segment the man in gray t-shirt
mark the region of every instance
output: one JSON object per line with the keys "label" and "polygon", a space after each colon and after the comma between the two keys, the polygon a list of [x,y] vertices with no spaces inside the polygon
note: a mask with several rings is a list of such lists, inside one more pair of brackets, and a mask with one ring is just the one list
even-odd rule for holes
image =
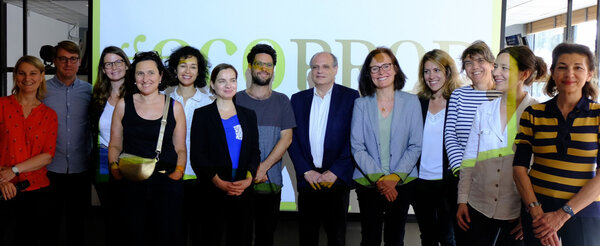
{"label": "man in gray t-shirt", "polygon": [[278,219],[281,198],[282,178],[282,166],[281,159],[292,140],[292,130],[296,125],[289,98],[284,94],[273,91],[270,83],[273,77],[274,68],[276,63],[276,52],[271,46],[264,44],[258,44],[251,49],[247,57],[253,81],[247,89],[236,94],[235,102],[244,107],[254,110],[257,116],[259,135],[259,146],[261,153],[261,162],[256,173],[254,189],[255,193],[254,205],[255,239],[254,246],[273,245],[273,236]]}

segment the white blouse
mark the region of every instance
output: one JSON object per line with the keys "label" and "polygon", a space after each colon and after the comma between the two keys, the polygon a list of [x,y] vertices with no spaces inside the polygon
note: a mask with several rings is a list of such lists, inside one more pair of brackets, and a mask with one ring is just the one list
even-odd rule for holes
{"label": "white blouse", "polygon": [[422,152],[419,173],[419,178],[426,180],[438,180],[443,178],[443,142],[445,109],[444,109],[433,115],[431,112],[427,111],[424,127],[422,147],[423,145]]}
{"label": "white blouse", "polygon": [[99,134],[100,144],[101,144],[107,147],[109,144],[110,138],[110,134],[112,118],[115,107],[112,105],[107,101],[102,114],[99,120]]}

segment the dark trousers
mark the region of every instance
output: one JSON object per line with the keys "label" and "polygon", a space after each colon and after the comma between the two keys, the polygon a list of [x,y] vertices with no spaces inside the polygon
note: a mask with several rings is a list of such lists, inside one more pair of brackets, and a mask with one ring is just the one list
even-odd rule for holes
{"label": "dark trousers", "polygon": [[443,177],[446,183],[446,196],[448,200],[448,203],[450,207],[450,213],[453,217],[454,237],[456,246],[465,246],[467,242],[467,236],[466,232],[459,227],[456,218],[458,207],[457,199],[459,178],[448,172],[449,173]]}
{"label": "dark trousers", "polygon": [[122,217],[119,214],[122,207],[120,192],[120,181],[113,180],[111,176],[110,182],[95,182],[94,186],[100,202],[99,212],[100,214],[100,219],[104,221],[104,234],[103,234],[105,245],[109,246],[114,245],[122,239],[117,237],[120,235],[114,228],[119,228],[118,220]]}
{"label": "dark trousers", "polygon": [[[575,216],[569,219],[561,228],[557,233],[561,241],[562,245],[567,246],[575,245],[578,246],[600,246],[600,218],[596,218]],[[532,218],[529,213],[528,214],[523,206],[521,214],[524,237],[524,245],[531,246],[542,246],[540,240],[536,238],[533,233]]]}
{"label": "dark trousers", "polygon": [[454,236],[453,219],[455,214],[450,212],[450,205],[448,202],[445,190],[445,182],[442,180],[429,180],[417,179],[415,185],[415,189],[413,207],[418,224],[421,233],[420,237],[422,246],[455,246]]}
{"label": "dark trousers", "polygon": [[345,239],[347,216],[349,201],[349,188],[335,186],[330,189],[323,188],[320,190],[314,190],[309,187],[300,189],[298,197],[299,229],[299,246],[315,246],[319,244],[319,233],[320,227],[322,224],[327,235],[327,245],[331,246],[336,245],[345,245]]}
{"label": "dark trousers", "polygon": [[367,188],[359,185],[356,189],[360,210],[361,228],[362,237],[361,242],[361,246],[381,245],[381,235],[383,231],[383,241],[386,246],[400,246],[404,245],[405,224],[409,207],[413,196],[414,182],[408,184],[396,187],[398,194],[396,201],[388,202],[385,196],[381,195],[376,188]]}
{"label": "dark trousers", "polygon": [[183,245],[187,245],[188,237],[191,241],[192,245],[197,246],[203,245],[203,241],[204,235],[202,235],[202,231],[200,228],[200,224],[195,222],[199,219],[200,207],[200,202],[202,199],[202,195],[197,190],[196,179],[191,179],[189,180],[184,180],[183,183],[184,194],[183,201],[182,236]]}
{"label": "dark trousers", "polygon": [[[51,237],[48,245],[60,245],[61,236],[64,235],[66,243],[65,245],[72,246],[78,246],[85,245],[85,224],[88,212],[91,205],[91,179],[88,172],[69,174],[65,174],[48,172],[47,175],[51,183],[49,187],[50,191],[50,202],[49,202],[53,225],[48,228],[51,232]],[[65,219],[66,231],[61,232],[61,219],[64,215]]]}
{"label": "dark trousers", "polygon": [[254,202],[254,246],[273,246],[273,239],[279,217],[281,194],[279,191],[278,193],[266,194],[255,193],[253,198]]}
{"label": "dark trousers", "polygon": [[[18,192],[16,197],[8,201],[0,200],[0,244],[6,243],[9,245],[21,246],[48,245],[48,240],[50,236],[48,228],[52,227],[50,217],[51,212],[49,209],[48,204],[50,196],[49,192],[49,188],[45,187],[34,191]],[[8,232],[12,229],[12,233]]]}
{"label": "dark trousers", "polygon": [[213,187],[211,190],[205,193],[206,195],[202,201],[203,205],[200,208],[207,208],[201,211],[202,215],[201,220],[196,222],[201,224],[202,235],[206,235],[201,245],[216,246],[222,246],[221,242],[224,237],[226,246],[250,246],[252,243],[252,189],[248,189],[239,196],[229,196]]}
{"label": "dark trousers", "polygon": [[469,224],[469,229],[467,232],[467,245],[476,246],[520,246],[524,245],[522,240],[515,240],[513,235],[509,234],[519,223],[519,219],[511,220],[499,220],[487,217],[470,206],[468,205],[469,214],[471,221]]}
{"label": "dark trousers", "polygon": [[122,210],[122,221],[120,230],[123,234],[121,243],[128,246],[141,245],[178,245],[181,241],[181,226],[183,195],[183,185],[181,180],[176,181],[171,179],[165,174],[155,173],[147,180],[138,182],[123,180],[122,187],[123,201]]}

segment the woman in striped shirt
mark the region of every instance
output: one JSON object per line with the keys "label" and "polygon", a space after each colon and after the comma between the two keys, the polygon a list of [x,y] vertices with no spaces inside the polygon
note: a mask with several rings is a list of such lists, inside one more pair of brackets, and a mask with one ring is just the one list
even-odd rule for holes
{"label": "woman in striped shirt", "polygon": [[[457,205],[456,198],[458,182],[457,173],[461,163],[463,154],[467,141],[477,107],[484,102],[490,101],[500,96],[502,92],[492,91],[494,84],[492,76],[493,65],[495,59],[489,47],[482,41],[477,41],[466,48],[461,57],[462,63],[462,69],[473,84],[459,88],[453,91],[448,103],[448,109],[444,134],[444,141],[449,161],[449,167],[453,172],[455,177],[449,179],[450,183],[454,190],[453,195],[449,197],[449,204]],[[465,236],[463,231],[455,223],[455,235],[456,245],[463,245]],[[458,210],[456,206],[450,210],[453,213]]]}
{"label": "woman in striped shirt", "polygon": [[[554,48],[552,56],[551,77],[546,87],[546,93],[555,97],[542,104],[531,105],[521,116],[519,132],[515,141],[517,147],[513,164],[513,175],[525,207],[522,211],[522,222],[526,245],[559,245],[559,238],[563,245],[600,245],[600,188],[600,177],[596,176],[598,155],[600,115],[600,104],[593,101],[598,95],[598,91],[592,79],[594,75],[594,57],[588,47],[582,45],[563,43]],[[532,153],[534,157],[532,166],[530,162]]]}

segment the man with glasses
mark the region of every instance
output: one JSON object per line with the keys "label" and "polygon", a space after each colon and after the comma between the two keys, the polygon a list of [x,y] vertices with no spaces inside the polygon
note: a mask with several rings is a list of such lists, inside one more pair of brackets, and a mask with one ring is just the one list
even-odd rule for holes
{"label": "man with glasses", "polygon": [[259,133],[259,145],[261,153],[261,162],[256,173],[254,189],[255,194],[254,211],[255,234],[254,241],[256,246],[273,245],[273,238],[278,219],[281,198],[282,178],[282,157],[292,141],[292,129],[296,125],[289,99],[286,95],[272,90],[271,83],[277,58],[275,50],[271,46],[264,44],[256,44],[247,56],[252,81],[247,89],[236,94],[236,103],[255,111],[257,117]]}
{"label": "man with glasses", "polygon": [[70,41],[61,41],[55,48],[54,63],[56,67],[56,73],[55,77],[47,81],[47,93],[43,103],[53,109],[58,117],[58,132],[55,157],[47,167],[48,171],[47,175],[50,180],[51,209],[55,224],[47,229],[52,231],[49,245],[59,245],[61,219],[64,214],[66,229],[66,245],[84,245],[85,219],[91,199],[91,181],[87,171],[89,166],[88,159],[91,149],[88,113],[88,108],[91,98],[91,84],[76,77],[81,62],[79,46]]}
{"label": "man with glasses", "polygon": [[293,141],[288,150],[296,171],[298,192],[299,230],[299,245],[318,245],[320,225],[323,225],[327,235],[328,245],[345,245],[346,219],[349,202],[349,191],[353,182],[352,177],[354,166],[350,148],[350,136],[352,113],[355,99],[359,97],[358,91],[334,83],[338,67],[337,58],[329,52],[321,52],[314,55],[310,61],[310,77],[315,87],[294,94],[291,99],[292,107],[297,121],[297,126],[293,131]]}

